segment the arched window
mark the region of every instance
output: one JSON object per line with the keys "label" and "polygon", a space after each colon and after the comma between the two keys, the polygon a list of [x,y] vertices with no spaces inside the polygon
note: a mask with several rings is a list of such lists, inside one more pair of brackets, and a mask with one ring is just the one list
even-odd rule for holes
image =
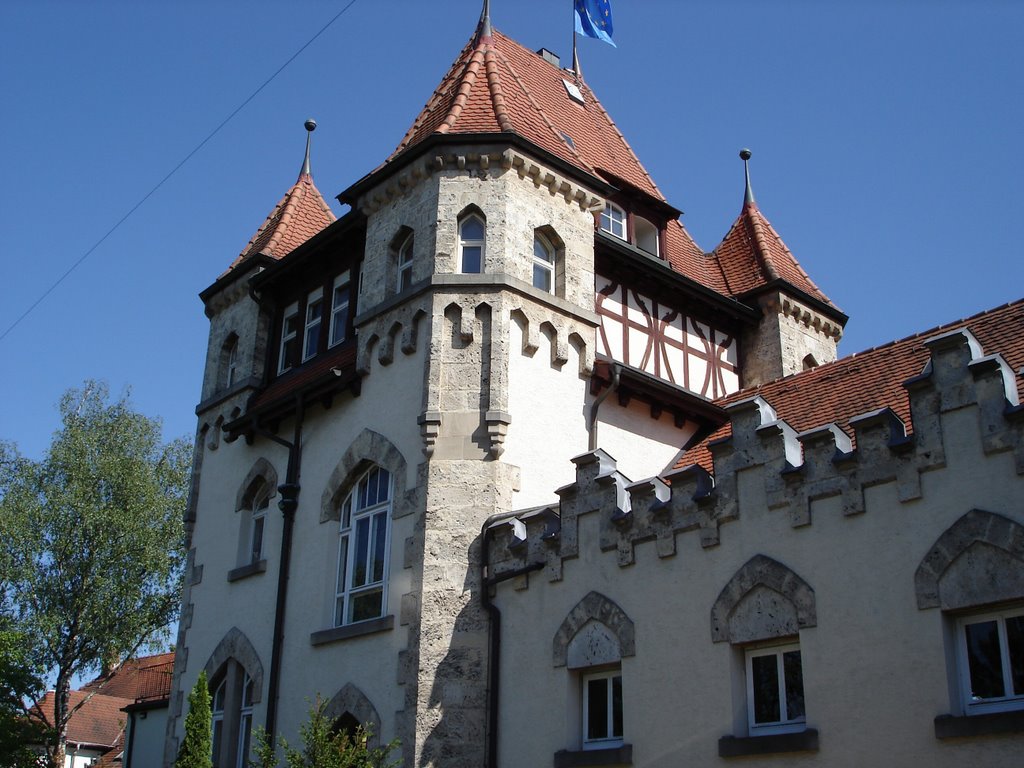
{"label": "arched window", "polygon": [[400,294],[411,286],[413,279],[413,246],[414,242],[413,235],[410,233],[401,243],[397,251],[397,282],[396,289]]}
{"label": "arched window", "polygon": [[652,222],[640,216],[634,215],[634,236],[636,246],[642,250],[655,256],[659,256],[659,231],[656,225]]}
{"label": "arched window", "polygon": [[626,213],[622,208],[608,201],[605,206],[604,210],[601,214],[600,223],[600,228],[604,231],[614,236],[624,240],[627,238],[626,229]]}
{"label": "arched window", "polygon": [[375,465],[362,476],[342,503],[340,513],[339,549],[334,617],[336,626],[382,617],[386,609],[386,589],[389,549],[389,521],[391,514],[392,485],[390,472]]}
{"label": "arched window", "polygon": [[541,232],[536,232],[534,237],[533,260],[533,283],[534,287],[549,293],[553,293],[555,284],[555,267],[556,251],[548,239]]}
{"label": "arched window", "polygon": [[463,218],[459,223],[459,271],[466,274],[474,274],[483,272],[485,252],[485,223],[480,215],[473,213]]}
{"label": "arched window", "polygon": [[222,348],[221,361],[222,372],[221,379],[222,388],[229,388],[238,380],[238,336],[232,332],[227,338]]}
{"label": "arched window", "polygon": [[271,489],[264,483],[254,492],[250,506],[251,516],[249,558],[249,563],[255,563],[263,559],[264,549],[264,536]]}
{"label": "arched window", "polygon": [[[254,703],[254,681],[232,659],[214,687],[211,699],[212,729],[212,763],[215,768],[246,768],[249,764]],[[233,690],[238,685],[237,678],[240,670],[242,678],[240,692]]]}

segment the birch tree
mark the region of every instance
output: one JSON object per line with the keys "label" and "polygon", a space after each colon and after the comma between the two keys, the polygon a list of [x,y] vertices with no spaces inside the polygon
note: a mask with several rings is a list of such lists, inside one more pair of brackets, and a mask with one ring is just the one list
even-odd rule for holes
{"label": "birch tree", "polygon": [[60,400],[61,425],[42,461],[22,457],[9,445],[0,454],[0,610],[23,636],[32,638],[32,661],[54,685],[54,710],[41,713],[51,731],[44,746],[52,768],[63,768],[69,719],[85,700],[69,707],[72,678],[98,671],[106,660],[124,661],[143,648],[157,647],[176,615],[183,560],[183,517],[188,487],[190,449],[185,439],[162,444],[160,422],[134,411],[126,395],[112,402],[105,384],[89,381],[79,390],[69,390]]}

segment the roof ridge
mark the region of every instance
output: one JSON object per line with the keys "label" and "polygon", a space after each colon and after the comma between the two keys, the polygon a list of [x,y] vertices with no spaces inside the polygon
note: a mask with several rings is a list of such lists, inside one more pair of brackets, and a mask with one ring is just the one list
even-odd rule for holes
{"label": "roof ridge", "polygon": [[[763,223],[774,237],[785,254],[790,258],[794,265],[801,275],[808,283],[812,287],[822,296],[827,298],[826,294],[815,282],[810,276],[774,227],[764,214],[761,212],[755,201],[753,205]],[[832,303],[830,299],[827,300]]]}
{"label": "roof ridge", "polygon": [[478,45],[472,52],[460,76],[458,89],[445,117],[436,130],[440,133],[448,133],[457,122],[476,84],[479,72],[481,60],[484,56],[482,47]]}
{"label": "roof ridge", "polygon": [[273,232],[264,249],[272,253],[274,249],[281,240],[286,229],[292,220],[294,212],[299,202],[303,197],[302,191],[299,184],[305,183],[301,180],[296,182],[285,196],[285,203]]}
{"label": "roof ridge", "polygon": [[503,131],[514,132],[514,127],[506,109],[505,99],[500,76],[497,70],[496,57],[500,56],[515,78],[514,70],[504,57],[489,43],[485,45],[484,59],[486,76],[492,103],[498,123]]}
{"label": "roof ridge", "polygon": [[745,204],[741,217],[747,220],[752,231],[752,243],[754,247],[754,252],[769,280],[778,280],[780,276],[773,263],[768,245],[765,241],[765,236],[761,225],[766,222],[760,212],[755,201]]}

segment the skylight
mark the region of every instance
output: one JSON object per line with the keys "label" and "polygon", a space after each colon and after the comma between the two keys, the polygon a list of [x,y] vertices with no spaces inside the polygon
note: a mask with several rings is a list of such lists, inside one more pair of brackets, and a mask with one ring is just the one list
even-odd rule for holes
{"label": "skylight", "polygon": [[574,83],[567,80],[563,79],[563,84],[570,98],[580,104],[585,104],[584,97],[578,86]]}
{"label": "skylight", "polygon": [[575,145],[573,140],[570,135],[564,132],[560,132],[562,137],[568,145],[571,148],[575,150]]}

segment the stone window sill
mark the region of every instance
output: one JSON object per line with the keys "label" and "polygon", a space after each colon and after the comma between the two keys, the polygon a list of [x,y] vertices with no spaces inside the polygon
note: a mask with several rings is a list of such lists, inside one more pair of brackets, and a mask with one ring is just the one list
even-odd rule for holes
{"label": "stone window sill", "polygon": [[935,718],[934,723],[936,738],[941,739],[971,737],[988,735],[1024,732],[1024,710],[1019,711],[997,712],[978,715],[964,716],[942,715]]}
{"label": "stone window sill", "polygon": [[632,745],[625,744],[618,747],[602,749],[586,750],[560,750],[554,754],[554,768],[582,768],[590,766],[605,766],[632,765]]}
{"label": "stone window sill", "polygon": [[310,637],[311,645],[317,646],[345,640],[385,631],[392,630],[394,626],[394,615],[388,615],[383,617],[313,632]]}
{"label": "stone window sill", "polygon": [[227,579],[230,582],[237,581],[253,575],[265,572],[267,568],[267,564],[265,558],[261,560],[236,568],[228,572]]}
{"label": "stone window sill", "polygon": [[808,751],[817,751],[819,747],[818,731],[814,729],[807,729],[798,732],[748,737],[723,736],[718,740],[719,757],[738,757],[756,755],[762,755]]}

